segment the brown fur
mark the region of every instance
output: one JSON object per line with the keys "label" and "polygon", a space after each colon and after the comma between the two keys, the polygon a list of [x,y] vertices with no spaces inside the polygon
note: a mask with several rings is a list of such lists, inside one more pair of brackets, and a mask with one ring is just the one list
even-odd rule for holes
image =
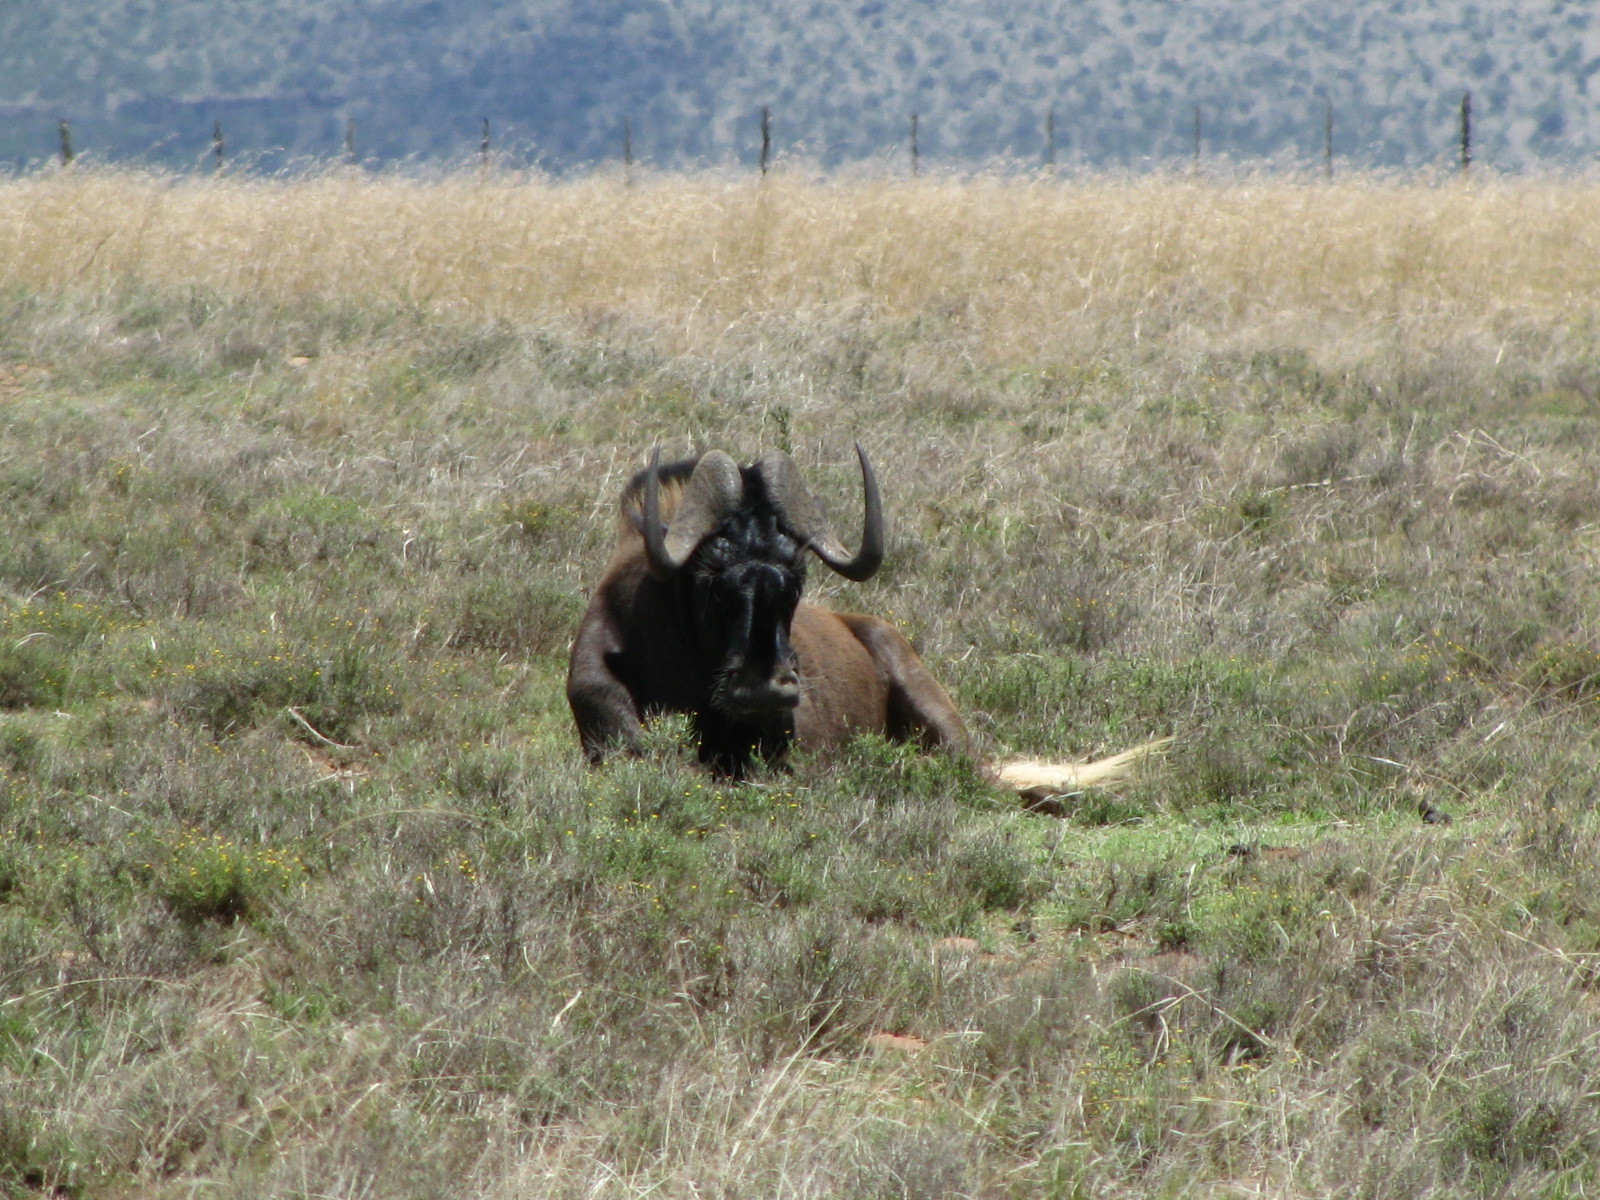
{"label": "brown fur", "polygon": [[[695,712],[691,683],[705,667],[684,643],[673,585],[650,577],[642,534],[643,478],[635,477],[620,498],[615,552],[574,638],[567,693],[586,753],[597,759],[613,744],[637,751],[645,718],[652,709]],[[874,617],[839,613],[802,602],[796,609],[789,636],[799,662],[800,700],[792,715],[792,740],[812,751],[840,745],[859,732],[872,732],[968,754],[968,733],[956,707],[907,642],[891,625]],[[658,494],[661,519],[669,523],[683,498],[685,472],[661,475]]]}
{"label": "brown fur", "polygon": [[[568,681],[569,700],[586,754],[596,760],[612,749],[640,750],[644,722],[652,711],[681,711],[705,719],[703,679],[708,670],[682,632],[683,595],[672,582],[652,578],[641,533],[642,489],[638,478],[624,491],[619,515],[617,548],[574,638]],[[790,740],[810,751],[827,751],[862,733],[874,733],[965,756],[973,752],[968,730],[954,703],[903,636],[887,622],[872,616],[838,612],[802,602],[795,612],[788,636],[798,661],[800,696],[788,734],[757,746],[768,757],[781,758]],[[1017,762],[983,768],[997,783],[1036,803],[1048,795],[1126,778],[1165,743],[1163,739],[1094,763]],[[662,478],[659,493],[662,520],[669,522],[683,495],[682,476]]]}
{"label": "brown fur", "polygon": [[[616,524],[618,544],[613,558],[642,551],[643,539],[640,530],[643,518],[643,490],[636,479],[626,487],[620,501]],[[670,522],[681,502],[684,490],[684,479],[679,477],[661,479],[658,488],[659,513],[663,521]]]}
{"label": "brown fur", "polygon": [[[966,754],[970,741],[958,710],[903,636],[886,622],[870,616],[842,614],[803,602],[796,611],[789,635],[800,662],[801,698],[793,717],[794,740],[807,750],[838,746],[859,732],[876,732]],[[637,751],[645,715],[652,709],[686,711],[673,701],[673,683],[689,678],[692,653],[662,636],[666,631],[657,611],[667,586],[649,577],[641,539],[630,523],[575,635],[567,691],[586,751],[598,758],[612,742]]]}

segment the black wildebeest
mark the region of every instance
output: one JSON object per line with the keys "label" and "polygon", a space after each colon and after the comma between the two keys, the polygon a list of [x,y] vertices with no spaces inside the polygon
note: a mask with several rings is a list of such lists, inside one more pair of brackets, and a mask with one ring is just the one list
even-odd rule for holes
{"label": "black wildebeest", "polygon": [[[742,774],[756,758],[779,762],[793,743],[814,750],[840,745],[859,732],[874,732],[963,755],[972,753],[968,732],[956,706],[902,635],[890,623],[871,616],[840,613],[802,602],[808,554],[854,582],[869,579],[882,563],[886,538],[879,488],[867,453],[857,446],[866,501],[861,545],[853,555],[842,545],[789,455],[772,451],[744,468],[721,451],[660,466],[656,454],[623,491],[618,546],[574,638],[567,693],[585,752],[595,762],[615,748],[638,752],[643,724],[654,711],[689,714],[702,760],[723,773]],[[1148,750],[1143,747],[1095,764],[1014,763],[986,770],[1020,792],[1042,792],[1112,778]]]}

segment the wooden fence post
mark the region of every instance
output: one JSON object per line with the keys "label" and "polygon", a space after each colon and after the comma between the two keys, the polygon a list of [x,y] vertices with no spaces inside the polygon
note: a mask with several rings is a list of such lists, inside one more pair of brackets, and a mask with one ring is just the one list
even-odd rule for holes
{"label": "wooden fence post", "polygon": [[356,123],[352,117],[347,119],[344,144],[346,163],[352,166],[357,165],[356,134]]}
{"label": "wooden fence post", "polygon": [[1333,178],[1333,111],[1331,98],[1326,100],[1324,131],[1324,151],[1326,180],[1331,183]]}
{"label": "wooden fence post", "polygon": [[1464,177],[1469,173],[1472,160],[1471,149],[1472,119],[1472,106],[1471,93],[1469,89],[1463,93],[1460,109],[1460,170]]}
{"label": "wooden fence post", "polygon": [[911,115],[910,128],[910,153],[913,178],[920,175],[919,122],[919,114],[914,111]]}
{"label": "wooden fence post", "polygon": [[1197,173],[1200,166],[1202,133],[1202,106],[1196,102],[1193,107],[1193,168]]}
{"label": "wooden fence post", "polygon": [[214,125],[213,138],[214,174],[220,175],[224,168],[225,142],[221,123],[219,119]]}
{"label": "wooden fence post", "polygon": [[761,136],[760,171],[763,176],[768,173],[771,149],[771,137],[770,110],[769,106],[763,106],[761,110],[760,126]]}
{"label": "wooden fence post", "polygon": [[626,117],[624,121],[623,138],[624,185],[631,186],[633,182],[633,145],[631,121],[631,117]]}
{"label": "wooden fence post", "polygon": [[489,119],[485,116],[482,123],[482,132],[479,150],[480,154],[480,172],[486,176],[490,165],[491,143],[491,132]]}
{"label": "wooden fence post", "polygon": [[59,121],[60,155],[63,166],[70,166],[75,156],[70,121],[63,119]]}
{"label": "wooden fence post", "polygon": [[1052,171],[1056,165],[1056,143],[1055,110],[1052,105],[1047,112],[1046,128],[1045,166]]}

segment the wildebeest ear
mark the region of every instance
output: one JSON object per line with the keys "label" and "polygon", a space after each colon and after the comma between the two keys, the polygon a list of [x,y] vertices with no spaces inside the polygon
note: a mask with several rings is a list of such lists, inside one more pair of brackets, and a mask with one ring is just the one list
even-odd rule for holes
{"label": "wildebeest ear", "polygon": [[738,466],[730,456],[720,451],[713,451],[701,457],[684,487],[683,494],[668,526],[663,531],[659,515],[659,484],[656,455],[652,457],[646,484],[644,510],[644,535],[649,568],[657,578],[666,578],[680,570],[702,543],[742,501],[743,483]]}
{"label": "wildebeest ear", "polygon": [[768,452],[753,467],[761,478],[775,509],[789,529],[829,567],[849,579],[862,582],[876,572],[884,555],[885,533],[880,498],[875,476],[866,453],[858,443],[856,447],[862,471],[865,496],[865,511],[861,546],[853,557],[842,545],[833,531],[821,505],[809,491],[792,459],[782,452]]}

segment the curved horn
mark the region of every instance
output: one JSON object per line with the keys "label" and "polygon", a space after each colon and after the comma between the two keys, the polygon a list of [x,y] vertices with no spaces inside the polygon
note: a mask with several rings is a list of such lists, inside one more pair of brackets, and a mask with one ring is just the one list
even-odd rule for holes
{"label": "curved horn", "polygon": [[865,450],[856,442],[865,495],[865,510],[861,544],[854,556],[850,555],[835,535],[820,505],[806,488],[798,469],[788,455],[776,451],[765,455],[756,465],[774,505],[790,528],[826,565],[846,578],[859,582],[868,579],[878,570],[884,557],[886,537],[880,495],[874,472]]}
{"label": "curved horn", "polygon": [[701,457],[684,487],[682,496],[669,524],[663,527],[660,517],[659,479],[659,451],[658,447],[653,450],[646,476],[643,512],[643,534],[650,573],[659,580],[669,578],[681,569],[701,543],[741,501],[743,488],[742,479],[736,463],[726,453],[714,451]]}

